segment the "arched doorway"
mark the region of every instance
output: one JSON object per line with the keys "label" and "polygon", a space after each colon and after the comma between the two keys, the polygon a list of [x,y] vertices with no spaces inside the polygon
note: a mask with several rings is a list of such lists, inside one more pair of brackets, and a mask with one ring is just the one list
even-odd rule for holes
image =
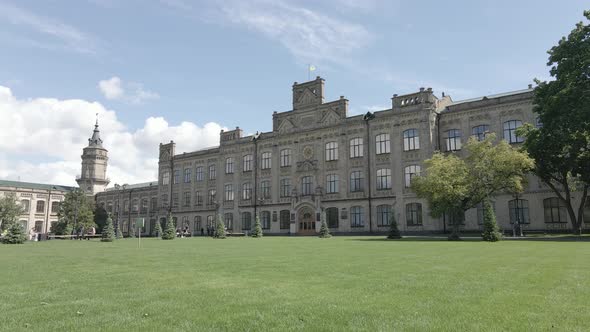
{"label": "arched doorway", "polygon": [[298,234],[316,234],[316,223],[315,219],[314,212],[310,207],[302,207],[298,213]]}

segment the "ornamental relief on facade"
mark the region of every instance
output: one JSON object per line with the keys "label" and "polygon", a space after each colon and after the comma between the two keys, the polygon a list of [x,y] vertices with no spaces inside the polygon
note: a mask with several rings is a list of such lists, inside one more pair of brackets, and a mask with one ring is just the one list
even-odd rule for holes
{"label": "ornamental relief on facade", "polygon": [[[296,169],[297,172],[314,172],[318,170],[319,169],[318,164],[318,160],[305,160],[303,161],[297,162]],[[299,175],[302,176],[306,176],[304,175]]]}

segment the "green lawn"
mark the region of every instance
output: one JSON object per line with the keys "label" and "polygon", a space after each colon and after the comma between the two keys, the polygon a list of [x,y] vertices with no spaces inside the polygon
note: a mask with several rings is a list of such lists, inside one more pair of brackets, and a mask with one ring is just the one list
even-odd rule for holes
{"label": "green lawn", "polygon": [[137,240],[129,239],[113,242],[58,240],[20,245],[0,245],[0,330],[10,331],[27,330],[61,331],[86,330],[184,331],[207,330],[225,331],[304,330],[336,331],[349,330],[385,331],[406,330],[476,331],[527,330],[587,331],[590,325],[590,241],[504,241],[499,243],[404,240],[400,241],[384,241],[377,237],[336,237],[324,240],[313,237],[266,237],[262,239],[234,238],[223,240],[193,238],[164,241],[157,239],[142,239],[142,248],[138,249]]}

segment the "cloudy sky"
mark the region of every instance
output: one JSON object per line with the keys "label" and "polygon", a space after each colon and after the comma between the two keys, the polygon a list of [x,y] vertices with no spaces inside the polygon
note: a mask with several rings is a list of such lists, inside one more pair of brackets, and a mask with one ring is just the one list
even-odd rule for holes
{"label": "cloudy sky", "polygon": [[413,92],[423,85],[451,95],[454,100],[525,88],[535,77],[547,80],[546,51],[582,19],[583,1],[565,0],[559,2],[544,0],[447,1],[355,0],[294,1],[282,0],[159,0],[50,0],[44,1],[0,0],[0,179],[74,185],[75,176],[80,173],[80,153],[92,131],[96,112],[99,116],[102,136],[110,156],[108,172],[113,184],[155,180],[158,143],[175,140],[179,152],[217,145],[221,129],[239,126],[249,133],[271,130],[271,112],[290,110],[292,82],[307,80],[309,63],[318,69],[312,74],[325,77],[328,101],[344,95],[350,100],[351,114],[388,107],[391,95]]}

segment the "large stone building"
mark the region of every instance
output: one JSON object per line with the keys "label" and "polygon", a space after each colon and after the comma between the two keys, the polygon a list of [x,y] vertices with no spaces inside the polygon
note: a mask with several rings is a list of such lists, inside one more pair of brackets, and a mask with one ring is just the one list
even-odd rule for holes
{"label": "large stone building", "polygon": [[[254,216],[259,215],[264,232],[276,234],[313,234],[319,230],[320,213],[324,211],[331,231],[337,233],[359,233],[384,232],[388,228],[390,216],[394,214],[403,232],[438,232],[448,229],[449,219],[430,217],[427,203],[415,195],[409,187],[412,177],[420,175],[424,160],[438,150],[464,155],[461,147],[471,135],[482,139],[486,133],[491,132],[517,146],[523,141],[514,131],[526,122],[540,125],[532,112],[533,88],[455,102],[448,96],[437,97],[430,88],[403,95],[393,95],[390,109],[362,115],[348,116],[348,100],[342,95],[338,100],[325,102],[324,80],[319,77],[312,81],[293,84],[292,110],[272,114],[273,131],[247,136],[238,128],[220,133],[220,143],[218,147],[176,155],[174,142],[159,145],[159,182],[115,188],[98,193],[96,199],[123,224],[125,233],[134,217],[146,218],[146,233],[170,211],[181,227],[187,226],[195,233],[213,224],[217,215],[223,218],[228,229],[234,232],[250,231],[254,223]],[[514,222],[522,223],[528,230],[564,230],[571,227],[564,207],[550,190],[531,175],[526,191],[518,196],[505,194],[493,198],[499,224],[504,229],[511,229]],[[482,209],[478,208],[466,212],[463,219],[465,230],[480,230],[482,222]]]}

